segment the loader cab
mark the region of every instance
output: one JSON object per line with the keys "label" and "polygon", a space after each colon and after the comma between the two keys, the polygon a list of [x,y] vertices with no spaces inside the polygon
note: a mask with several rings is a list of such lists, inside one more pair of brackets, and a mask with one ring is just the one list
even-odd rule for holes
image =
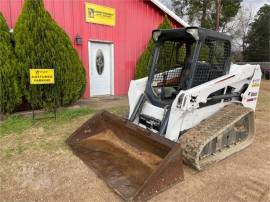
{"label": "loader cab", "polygon": [[188,27],[188,28],[164,30],[154,30],[152,33],[152,37],[155,42],[155,46],[150,63],[150,70],[146,88],[146,94],[149,101],[154,105],[160,107],[170,106],[177,95],[182,90],[186,90],[224,75],[229,72],[231,48],[231,39],[228,35],[205,29],[196,27]]}

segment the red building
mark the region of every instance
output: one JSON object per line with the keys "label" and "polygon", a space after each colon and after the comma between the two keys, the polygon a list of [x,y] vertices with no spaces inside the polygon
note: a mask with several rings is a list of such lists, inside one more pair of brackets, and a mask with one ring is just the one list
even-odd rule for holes
{"label": "red building", "polygon": [[[122,95],[127,93],[130,82],[134,77],[136,62],[140,55],[146,47],[147,43],[151,36],[151,31],[157,28],[162,21],[165,14],[167,14],[175,27],[182,27],[188,25],[173,13],[156,0],[75,0],[44,0],[45,7],[60,26],[67,32],[74,44],[73,44],[80,56],[86,70],[87,84],[84,97],[109,94],[112,95]],[[22,10],[23,0],[0,0],[0,9],[7,21],[11,29],[15,26],[16,20]]]}

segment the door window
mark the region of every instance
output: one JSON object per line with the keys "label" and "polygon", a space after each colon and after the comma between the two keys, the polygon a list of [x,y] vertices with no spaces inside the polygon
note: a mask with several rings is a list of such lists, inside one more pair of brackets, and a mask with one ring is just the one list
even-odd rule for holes
{"label": "door window", "polygon": [[104,67],[104,57],[103,53],[101,49],[98,49],[96,55],[96,69],[99,75],[101,75],[103,73]]}

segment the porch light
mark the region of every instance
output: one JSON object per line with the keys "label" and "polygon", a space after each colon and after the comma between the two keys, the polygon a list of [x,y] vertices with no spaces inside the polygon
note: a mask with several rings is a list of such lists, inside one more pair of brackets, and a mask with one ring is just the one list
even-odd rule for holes
{"label": "porch light", "polygon": [[78,35],[75,37],[75,41],[76,45],[82,45],[82,39],[80,35]]}

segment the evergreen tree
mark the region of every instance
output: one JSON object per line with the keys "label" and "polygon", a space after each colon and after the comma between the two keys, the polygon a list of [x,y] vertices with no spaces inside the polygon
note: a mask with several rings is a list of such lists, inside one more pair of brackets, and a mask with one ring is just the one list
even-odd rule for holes
{"label": "evergreen tree", "polygon": [[[72,46],[72,44],[67,34],[57,24],[52,18],[49,13],[45,10],[44,5],[42,0],[25,0],[21,14],[19,17],[14,30],[15,46],[15,52],[18,58],[22,62],[21,73],[21,86],[23,94],[30,104],[35,107],[49,107],[54,105],[56,95],[57,99],[57,104],[66,105],[74,102],[80,98],[84,92],[86,80],[85,79],[85,71],[83,66],[76,51]],[[29,85],[29,68],[55,68],[55,85]]]}
{"label": "evergreen tree", "polygon": [[[147,47],[142,54],[137,62],[136,67],[136,76],[135,74],[136,79],[139,79],[147,76],[148,74],[148,68],[149,62],[151,59],[152,53],[155,46],[153,39],[151,38],[148,43]],[[172,28],[171,22],[167,16],[165,16],[163,22],[159,25],[158,29],[168,29]]]}
{"label": "evergreen tree", "polygon": [[12,112],[17,105],[20,104],[21,100],[21,95],[19,86],[18,82],[18,78],[17,63],[14,56],[14,52],[8,26],[1,12],[0,13],[0,108],[1,112]]}
{"label": "evergreen tree", "polygon": [[[183,17],[187,17],[190,24],[196,24],[202,27],[210,29],[214,29],[215,27],[216,4],[216,0],[171,0],[173,9],[178,16]],[[222,31],[224,31],[225,30],[227,25],[233,18],[237,13],[241,6],[241,2],[244,0],[223,0],[225,1],[221,1],[221,7],[220,26]]]}
{"label": "evergreen tree", "polygon": [[4,33],[8,33],[9,31],[9,29],[4,17],[1,11],[0,14],[0,30]]}
{"label": "evergreen tree", "polygon": [[174,9],[175,14],[182,18],[183,17],[187,14],[188,2],[189,4],[188,0],[171,0],[173,11]]}
{"label": "evergreen tree", "polygon": [[251,23],[251,28],[248,33],[245,43],[247,44],[247,46],[244,50],[244,59],[245,61],[262,62],[269,62],[270,60],[270,5],[265,4],[264,6],[260,8],[253,23]]}

